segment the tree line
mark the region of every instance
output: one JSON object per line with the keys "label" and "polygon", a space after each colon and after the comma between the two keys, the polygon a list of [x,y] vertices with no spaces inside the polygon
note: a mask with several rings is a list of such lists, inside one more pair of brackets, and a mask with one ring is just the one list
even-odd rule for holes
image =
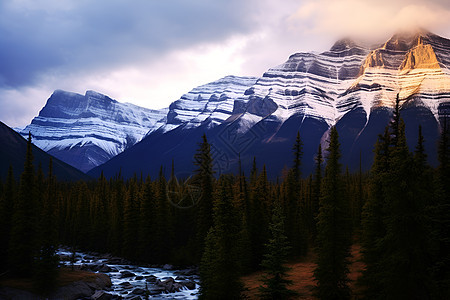
{"label": "tree line", "polygon": [[369,173],[351,173],[340,164],[340,147],[337,129],[331,128],[328,146],[324,150],[318,145],[315,172],[309,175],[301,173],[302,143],[299,133],[294,141],[292,164],[277,181],[269,181],[265,164],[259,167],[255,159],[248,175],[240,167],[237,174],[214,174],[210,145],[204,135],[194,157],[195,171],[190,178],[176,178],[174,164],[167,178],[162,166],[158,178],[137,176],[126,180],[120,174],[109,180],[102,175],[95,181],[71,183],[57,182],[50,169],[48,176],[44,176],[41,167],[33,167],[30,136],[24,172],[17,183],[11,168],[7,179],[0,184],[0,275],[45,278],[40,286],[47,287],[54,281],[58,263],[55,253],[59,244],[79,249],[110,253],[135,261],[155,264],[200,265],[201,299],[235,299],[240,297],[243,286],[240,277],[256,270],[266,270],[260,293],[261,298],[284,299],[295,296],[289,289],[286,261],[305,256],[310,250],[317,253],[317,267],[313,275],[317,283],[315,294],[320,299],[351,299],[348,275],[352,244],[360,244],[365,267],[358,283],[365,299],[450,299],[450,146],[448,126],[443,122],[438,154],[439,166],[433,169],[427,162],[423,136],[420,128],[416,147],[412,152],[407,146],[404,126],[397,102],[392,121],[376,142],[374,163]]}

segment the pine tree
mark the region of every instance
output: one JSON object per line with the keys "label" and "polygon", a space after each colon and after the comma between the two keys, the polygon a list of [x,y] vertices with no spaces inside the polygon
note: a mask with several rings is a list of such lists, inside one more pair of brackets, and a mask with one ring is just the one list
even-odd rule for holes
{"label": "pine tree", "polygon": [[377,143],[375,161],[372,169],[370,195],[369,199],[364,208],[363,229],[363,261],[367,264],[360,282],[366,287],[365,296],[369,299],[430,299],[429,290],[431,286],[428,270],[428,245],[426,211],[426,198],[422,184],[427,181],[426,158],[423,146],[423,138],[420,129],[416,153],[414,157],[410,154],[405,137],[405,126],[401,116],[398,96],[392,120],[385,132],[384,138]]}
{"label": "pine tree", "polygon": [[438,155],[439,165],[436,174],[436,199],[430,210],[432,224],[433,242],[434,250],[432,271],[434,280],[436,282],[435,295],[435,299],[446,299],[450,298],[450,137],[450,131],[447,123],[447,119],[442,120],[442,129],[438,147]]}
{"label": "pine tree", "polygon": [[140,249],[140,259],[150,261],[153,255],[154,251],[154,234],[155,236],[154,227],[154,220],[153,216],[155,212],[155,202],[154,193],[150,176],[145,180],[144,187],[141,207],[140,218],[141,222],[140,227],[140,241],[139,245]]}
{"label": "pine tree", "polygon": [[287,299],[297,294],[293,291],[289,290],[287,286],[292,284],[292,280],[287,279],[290,268],[286,267],[285,265],[290,249],[288,238],[284,233],[284,218],[281,206],[279,202],[276,202],[274,206],[272,220],[269,227],[271,233],[271,237],[266,245],[266,253],[261,265],[265,271],[265,274],[263,278],[263,284],[260,288],[260,297],[263,299]]}
{"label": "pine tree", "polygon": [[[73,189],[72,197],[74,204],[74,211],[73,232],[71,237],[68,241],[69,245],[75,248],[80,247],[78,248],[86,249],[92,244],[91,240],[92,222],[90,216],[90,209],[89,204],[91,201],[91,194],[86,183],[84,182],[79,182]],[[59,226],[69,225],[64,222]],[[62,215],[61,212],[57,215]]]}
{"label": "pine tree", "polygon": [[127,193],[124,181],[120,173],[117,177],[112,180],[111,189],[111,195],[109,201],[109,221],[110,225],[108,237],[109,247],[110,251],[119,255],[123,255],[123,250],[124,224],[124,219],[125,201],[127,197]]}
{"label": "pine tree", "polygon": [[109,226],[107,218],[108,214],[107,199],[108,201],[110,195],[109,186],[108,182],[102,172],[96,184],[96,187],[93,194],[93,198],[90,204],[90,218],[92,226],[91,235],[91,248],[97,251],[102,251],[107,244],[106,239],[108,235],[108,228]]}
{"label": "pine tree", "polygon": [[10,240],[11,230],[11,225],[12,221],[11,214],[13,211],[13,206],[15,201],[16,193],[16,183],[14,178],[12,165],[8,170],[8,174],[4,188],[3,194],[0,198],[0,272],[7,269],[8,248]]}
{"label": "pine tree", "polygon": [[317,296],[321,299],[350,299],[350,290],[348,284],[348,270],[351,242],[350,221],[348,209],[348,205],[344,199],[343,186],[341,175],[341,166],[339,162],[340,154],[338,137],[338,133],[335,127],[332,127],[330,131],[330,142],[327,152],[327,162],[321,191],[320,208],[318,218],[317,257],[317,266],[314,272],[314,276],[318,284],[316,292]]}
{"label": "pine tree", "polygon": [[293,163],[293,168],[294,179],[298,182],[300,181],[301,177],[301,171],[300,169],[301,165],[301,161],[303,153],[302,149],[303,145],[302,141],[300,137],[300,133],[298,132],[297,131],[296,141],[293,147],[294,160]]}
{"label": "pine tree", "polygon": [[320,143],[319,145],[317,154],[315,158],[316,165],[315,168],[313,185],[311,189],[312,194],[311,199],[311,210],[310,225],[311,235],[314,242],[317,235],[317,217],[319,213],[320,200],[320,196],[322,183],[322,171],[323,165],[322,148]]}
{"label": "pine tree", "polygon": [[161,166],[158,180],[154,184],[155,206],[154,217],[154,243],[152,248],[154,251],[153,261],[159,263],[165,263],[168,261],[170,253],[170,249],[172,249],[174,237],[174,230],[173,226],[174,222],[171,207],[168,200],[167,193],[167,181],[164,175],[162,167]]}
{"label": "pine tree", "polygon": [[136,178],[132,178],[128,183],[128,187],[125,200],[124,207],[124,221],[123,252],[126,257],[130,259],[138,259],[138,237],[140,221],[140,206],[139,208],[140,198],[138,184],[136,181]]}
{"label": "pine tree", "polygon": [[199,145],[197,152],[194,157],[194,163],[197,167],[195,173],[194,180],[199,186],[201,190],[201,194],[198,201],[197,208],[197,226],[196,231],[197,237],[198,253],[203,253],[204,241],[209,230],[213,223],[212,220],[213,196],[214,179],[213,174],[213,160],[211,154],[211,147],[207,140],[206,135],[202,135],[202,141]]}
{"label": "pine tree", "polygon": [[55,213],[56,191],[56,180],[53,174],[52,158],[50,158],[49,165],[49,172],[43,197],[43,201],[41,210],[39,234],[39,241],[40,247],[39,252],[35,266],[35,276],[38,288],[42,293],[46,294],[52,291],[56,287],[56,282],[58,262],[58,258],[56,254],[57,246],[56,216]]}
{"label": "pine tree", "polygon": [[370,173],[369,190],[369,196],[367,201],[363,208],[362,219],[362,234],[361,238],[362,254],[362,261],[366,264],[361,277],[358,280],[360,285],[364,286],[365,289],[364,294],[367,299],[385,299],[387,296],[383,293],[383,289],[381,283],[384,271],[381,264],[380,259],[385,253],[381,245],[383,239],[386,234],[386,227],[384,221],[386,203],[384,189],[384,179],[389,168],[389,154],[390,136],[387,126],[384,135],[379,135],[374,151],[375,153],[374,162]]}
{"label": "pine tree", "polygon": [[218,187],[215,197],[214,208],[214,226],[210,229],[205,242],[205,248],[200,267],[200,274],[202,283],[200,299],[238,299],[242,290],[242,285],[239,278],[241,271],[238,262],[238,256],[239,252],[237,248],[236,238],[240,231],[239,220],[236,213],[233,208],[232,201],[233,201],[231,183],[229,178],[225,176],[221,176],[219,180]]}
{"label": "pine tree", "polygon": [[297,134],[296,141],[293,147],[293,154],[294,158],[293,163],[293,167],[288,172],[288,174],[283,184],[285,193],[284,194],[285,201],[284,202],[284,210],[286,213],[286,234],[291,244],[292,248],[291,250],[293,255],[302,255],[306,254],[307,248],[307,241],[306,234],[304,229],[307,222],[306,208],[305,201],[301,201],[301,172],[300,170],[302,154],[302,143],[299,132]]}
{"label": "pine tree", "polygon": [[252,259],[252,250],[250,238],[250,228],[249,224],[250,212],[250,205],[246,179],[242,171],[241,166],[240,157],[239,160],[239,173],[238,180],[236,180],[234,188],[234,206],[235,210],[239,215],[241,231],[240,231],[238,240],[239,248],[239,261],[243,275],[251,271]]}
{"label": "pine tree", "polygon": [[[268,238],[269,237],[268,226],[270,218],[270,213],[271,209],[269,185],[267,178],[267,173],[264,165],[263,169],[257,177],[250,181],[250,200],[249,231],[252,249],[252,267],[257,269],[260,264],[263,257],[264,245]],[[256,177],[256,169],[252,172]]]}
{"label": "pine tree", "polygon": [[35,182],[35,174],[33,164],[31,134],[28,135],[27,148],[24,170],[20,178],[19,193],[16,203],[14,205],[14,211],[13,215],[9,251],[9,260],[13,272],[20,276],[32,276],[34,257],[36,255],[35,208],[36,189]]}
{"label": "pine tree", "polygon": [[428,258],[427,249],[428,242],[425,228],[425,199],[421,198],[416,185],[410,187],[409,183],[415,183],[414,172],[414,163],[406,142],[405,133],[405,126],[402,119],[398,117],[399,122],[392,126],[393,144],[389,161],[389,172],[385,178],[386,214],[386,234],[382,242],[385,255],[382,259],[383,277],[381,281],[384,286],[389,299],[428,299],[429,276],[426,262]]}

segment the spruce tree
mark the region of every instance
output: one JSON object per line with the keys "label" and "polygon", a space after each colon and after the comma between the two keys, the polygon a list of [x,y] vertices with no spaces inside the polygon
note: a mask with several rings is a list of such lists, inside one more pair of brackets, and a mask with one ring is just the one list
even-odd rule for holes
{"label": "spruce tree", "polygon": [[365,288],[364,294],[367,299],[384,299],[387,297],[384,293],[381,283],[384,271],[380,259],[384,255],[384,251],[381,246],[383,238],[386,234],[386,227],[384,220],[386,211],[385,210],[386,203],[384,189],[384,179],[389,168],[389,154],[390,136],[387,126],[384,135],[379,135],[378,139],[375,145],[375,153],[374,162],[370,171],[369,190],[369,197],[363,208],[362,217],[362,233],[361,237],[362,255],[362,260],[365,265],[362,275],[358,280],[359,284]]}
{"label": "spruce tree", "polygon": [[261,265],[265,272],[263,279],[263,285],[259,287],[260,292],[259,296],[263,299],[286,299],[290,298],[296,294],[294,291],[288,289],[288,286],[292,284],[292,280],[287,279],[290,268],[285,266],[290,251],[290,247],[288,239],[284,232],[285,230],[284,218],[281,205],[276,200],[273,210],[272,222],[271,222],[269,227],[271,234],[271,236],[268,242],[265,246],[266,252]]}
{"label": "spruce tree", "polygon": [[158,263],[166,263],[169,257],[169,250],[171,247],[171,234],[173,233],[172,226],[172,220],[170,214],[169,207],[169,203],[167,197],[167,181],[164,175],[162,166],[161,166],[158,179],[155,183],[155,189],[156,206],[154,218],[155,225],[154,230],[155,234],[154,239],[154,261]]}
{"label": "spruce tree", "polygon": [[446,299],[450,298],[450,134],[449,125],[447,119],[443,119],[441,134],[438,147],[438,156],[439,164],[436,173],[436,199],[430,210],[433,238],[433,246],[434,250],[433,257],[432,273],[436,285],[434,297],[438,299]]}
{"label": "spruce tree", "polygon": [[150,177],[146,177],[148,178],[145,180],[141,206],[140,219],[141,222],[140,227],[140,241],[139,245],[140,255],[140,259],[150,261],[155,251],[153,247],[154,247],[154,220],[153,216],[155,212],[155,200],[154,193]]}
{"label": "spruce tree", "polygon": [[107,244],[106,239],[108,236],[108,231],[109,225],[107,220],[108,212],[107,202],[110,196],[110,191],[108,182],[102,172],[96,184],[92,200],[90,204],[90,216],[92,228],[91,233],[91,248],[97,251],[101,251]]}
{"label": "spruce tree", "polygon": [[363,249],[363,261],[367,264],[360,282],[366,287],[365,296],[369,299],[430,299],[429,291],[431,286],[428,261],[429,253],[429,242],[426,213],[427,199],[423,184],[428,181],[426,158],[423,146],[423,138],[420,129],[416,152],[414,158],[410,153],[406,142],[404,122],[400,116],[399,98],[397,97],[393,118],[382,139],[377,143],[375,161],[372,168],[370,194],[369,199],[364,208],[362,245]]}
{"label": "spruce tree", "polygon": [[307,240],[305,230],[305,225],[309,222],[305,219],[307,218],[305,201],[302,201],[301,181],[301,172],[300,170],[302,154],[302,143],[299,132],[297,134],[296,141],[293,147],[293,165],[286,178],[283,184],[284,186],[284,210],[286,213],[286,234],[291,244],[292,248],[291,250],[293,255],[302,255],[306,254],[307,248]]}
{"label": "spruce tree", "polygon": [[322,183],[322,172],[323,164],[322,147],[319,143],[317,154],[315,158],[315,162],[316,162],[314,175],[313,180],[313,185],[311,189],[311,205],[310,227],[311,235],[314,242],[317,235],[317,217],[319,212],[320,200],[321,189]]}
{"label": "spruce tree", "polygon": [[210,229],[205,242],[205,248],[200,267],[200,274],[202,282],[200,299],[238,299],[242,290],[242,284],[239,277],[241,272],[238,260],[239,251],[237,247],[236,239],[239,235],[240,231],[239,220],[233,206],[232,189],[230,179],[226,176],[221,176],[215,197],[214,208],[214,226]]}
{"label": "spruce tree", "polygon": [[250,236],[250,225],[249,227],[250,209],[249,194],[248,192],[246,179],[241,169],[240,158],[239,161],[239,173],[238,180],[236,180],[234,187],[234,206],[235,210],[239,215],[241,231],[240,231],[238,240],[239,248],[239,261],[243,275],[251,271],[252,259],[252,250]]}
{"label": "spruce tree", "polygon": [[49,172],[43,196],[43,200],[40,217],[39,232],[38,237],[40,246],[38,258],[35,264],[35,276],[38,289],[43,293],[46,294],[52,291],[56,285],[57,269],[59,260],[56,254],[57,248],[57,227],[55,211],[56,203],[56,180],[53,174],[52,158],[50,158],[49,165]]}
{"label": "spruce tree", "polygon": [[[418,189],[418,185],[414,170],[414,162],[406,142],[404,121],[399,117],[392,127],[393,144],[390,155],[388,173],[385,178],[386,214],[385,218],[386,234],[382,242],[384,254],[381,260],[383,271],[381,282],[389,299],[429,299],[430,278],[427,268],[428,256],[427,252],[428,239],[426,231],[425,214],[425,200]],[[410,186],[411,182],[415,185]]]}
{"label": "spruce tree", "polygon": [[197,251],[200,255],[203,251],[204,245],[204,241],[209,230],[213,223],[212,220],[213,198],[214,179],[213,174],[213,160],[211,154],[211,147],[207,140],[206,135],[202,135],[202,140],[194,157],[194,163],[197,167],[194,177],[194,181],[199,187],[201,191],[198,201],[197,208],[197,224],[196,229],[198,250]]}
{"label": "spruce tree", "polygon": [[256,178],[251,180],[251,193],[250,195],[251,199],[249,221],[250,222],[249,231],[252,249],[252,268],[258,268],[263,257],[264,245],[268,238],[269,237],[268,226],[270,218],[270,213],[271,209],[269,185],[267,178],[267,173],[264,165],[260,174],[256,177],[256,171],[252,172]]}
{"label": "spruce tree", "polygon": [[12,224],[9,251],[9,264],[12,272],[19,276],[31,276],[33,270],[34,258],[36,254],[36,224],[35,222],[36,218],[35,214],[36,210],[35,205],[36,193],[35,174],[33,163],[31,135],[30,133],[27,142],[27,149],[23,172],[20,178],[19,189],[19,194],[14,205],[14,212],[12,218]]}
{"label": "spruce tree", "polygon": [[134,260],[138,258],[138,248],[137,246],[139,242],[138,235],[140,227],[140,209],[139,205],[140,201],[140,196],[138,187],[138,183],[136,182],[136,178],[132,178],[128,183],[128,187],[125,200],[124,207],[124,221],[123,225],[124,229],[123,244],[123,252],[126,257]]}
{"label": "spruce tree", "polygon": [[296,140],[292,150],[293,150],[294,158],[293,163],[293,167],[292,167],[295,180],[299,182],[301,178],[301,169],[300,171],[302,157],[303,155],[303,149],[302,151],[303,144],[299,132],[297,132]]}
{"label": "spruce tree", "polygon": [[350,299],[350,290],[348,284],[349,263],[351,240],[350,226],[351,227],[347,201],[344,197],[343,184],[341,176],[341,165],[338,160],[341,156],[339,148],[338,133],[335,127],[332,127],[330,131],[330,142],[327,151],[327,162],[321,191],[320,206],[318,218],[317,256],[317,266],[314,272],[314,276],[317,282],[316,296],[321,299]]}
{"label": "spruce tree", "polygon": [[8,254],[8,248],[10,239],[11,231],[12,216],[11,215],[13,211],[16,194],[16,183],[14,178],[12,165],[8,170],[8,175],[4,187],[2,197],[0,197],[0,272],[7,270],[8,266],[7,262]]}

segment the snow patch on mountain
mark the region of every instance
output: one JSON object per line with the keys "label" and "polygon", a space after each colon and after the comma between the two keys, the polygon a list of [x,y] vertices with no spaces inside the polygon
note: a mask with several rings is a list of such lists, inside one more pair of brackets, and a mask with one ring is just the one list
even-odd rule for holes
{"label": "snow patch on mountain", "polygon": [[[161,126],[165,122],[168,109],[154,110],[144,108],[128,103],[121,103],[97,92],[88,91],[83,95],[57,90],[51,96],[37,117],[32,120],[31,124],[19,132],[25,136],[31,131],[35,145],[63,160],[70,163],[81,170],[86,171],[102,163],[138,142],[144,137],[147,132],[157,126]],[[75,166],[66,153],[72,151],[72,155],[82,155],[74,150],[84,148],[83,153],[89,148],[97,148],[90,154],[85,154]]]}

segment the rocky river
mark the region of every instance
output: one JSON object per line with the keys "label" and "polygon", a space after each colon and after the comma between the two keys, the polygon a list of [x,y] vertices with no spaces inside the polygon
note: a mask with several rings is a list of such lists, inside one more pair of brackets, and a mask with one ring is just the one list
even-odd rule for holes
{"label": "rocky river", "polygon": [[96,291],[91,297],[91,299],[132,299],[136,300],[143,299],[197,299],[199,290],[199,281],[198,270],[194,267],[183,269],[174,269],[172,265],[156,266],[135,265],[124,259],[107,254],[75,252],[75,257],[69,249],[61,249],[57,252],[61,259],[61,264],[68,266],[74,265],[74,267],[84,270],[106,274],[110,277],[112,286]]}

